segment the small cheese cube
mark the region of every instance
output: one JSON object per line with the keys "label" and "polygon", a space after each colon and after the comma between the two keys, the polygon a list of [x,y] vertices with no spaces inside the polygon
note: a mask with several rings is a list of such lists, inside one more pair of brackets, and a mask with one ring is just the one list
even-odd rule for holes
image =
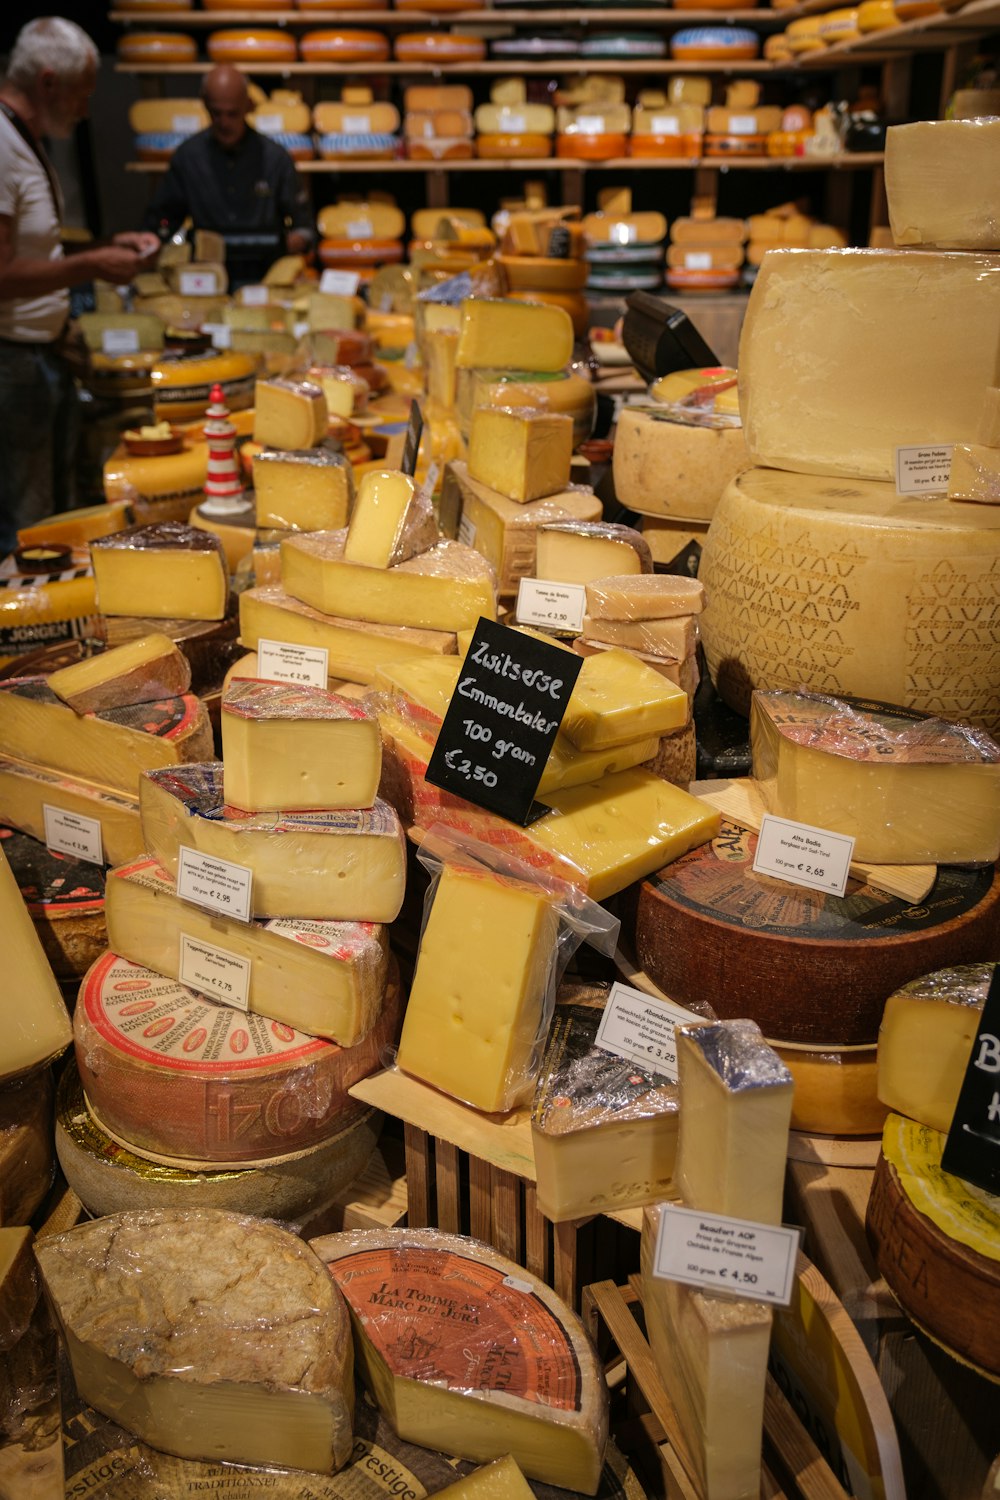
{"label": "small cheese cube", "polygon": [[352,469],[345,455],[321,448],[296,451],[265,449],[253,458],[253,476],[256,498],[256,523],[259,528],[309,531],[342,527],[347,523],[353,495]]}
{"label": "small cheese cube", "polygon": [[188,660],[167,635],[156,632],[49,674],[48,687],[76,712],[82,714],[184,694],[190,688],[191,672]]}
{"label": "small cheese cube", "polygon": [[556,522],[540,527],[537,536],[537,576],[548,581],[582,584],[613,574],[652,573],[652,558],[648,546],[639,533],[628,527],[603,523]]}
{"label": "small cheese cube", "polygon": [[456,361],[458,368],[498,368],[552,372],[561,370],[571,359],[573,347],[573,326],[568,313],[560,307],[477,297],[462,303],[462,322]]}
{"label": "small cheese cube", "polygon": [[345,562],[371,567],[388,568],[432,547],[438,541],[438,531],[431,506],[416,490],[411,476],[389,469],[366,473],[362,479],[344,543],[343,554]]}
{"label": "small cheese cube", "polygon": [[565,489],[569,485],[573,438],[572,418],[564,414],[482,406],[473,412],[468,453],[468,471],[472,478],[520,503],[536,500]]}
{"label": "small cheese cube", "polygon": [[230,590],[222,544],[217,537],[206,531],[177,522],[165,521],[146,526],[139,526],[91,542],[90,547],[96,583],[98,607],[102,614],[167,619],[217,620],[224,618]]}
{"label": "small cheese cube", "polygon": [[626,650],[611,649],[585,659],[561,726],[562,732],[578,750],[594,750],[629,743],[645,736],[665,734],[684,726],[689,716],[689,701],[686,693]]}
{"label": "small cheese cube", "polygon": [[280,378],[256,381],[253,439],[267,447],[289,450],[300,450],[316,446],[327,435],[329,416],[323,390],[313,382]]}

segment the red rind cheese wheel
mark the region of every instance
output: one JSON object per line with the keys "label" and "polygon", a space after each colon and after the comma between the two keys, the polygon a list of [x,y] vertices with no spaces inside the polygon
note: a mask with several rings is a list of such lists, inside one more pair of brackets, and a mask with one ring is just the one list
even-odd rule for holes
{"label": "red rind cheese wheel", "polygon": [[758,836],[725,820],[718,838],[685,855],[633,889],[635,941],[639,967],[677,1003],[708,1002],[722,1019],[753,1018],[767,1037],[786,1042],[848,1045],[874,1042],[887,997],[907,981],[950,965],[1000,958],[1000,876],[995,868],[940,867],[933,892],[917,906],[851,878],[841,899],[752,872]]}
{"label": "red rind cheese wheel", "polygon": [[666,282],[668,286],[689,291],[712,291],[730,288],[738,285],[740,280],[740,271],[712,270],[694,270],[687,268],[669,268],[666,273]]}
{"label": "red rind cheese wheel", "polygon": [[83,1086],[102,1126],[141,1153],[201,1163],[262,1161],[304,1150],[322,1142],[363,1111],[364,1106],[348,1097],[348,1088],[380,1067],[382,1051],[398,1038],[402,998],[397,971],[391,967],[382,1015],[370,1035],[351,1049],[309,1036],[283,1023],[220,1004],[109,951],[94,964],[82,982],[74,1018],[75,1052]]}
{"label": "red rind cheese wheel", "polygon": [[503,159],[507,158],[532,159],[547,157],[552,154],[553,141],[551,136],[535,133],[512,134],[502,133],[485,133],[476,137],[476,150],[478,157],[486,159]]}
{"label": "red rind cheese wheel", "polygon": [[245,28],[210,33],[206,44],[209,57],[214,63],[295,62],[298,54],[294,37],[282,30],[262,28]]}
{"label": "red rind cheese wheel", "polygon": [[402,61],[425,61],[433,63],[476,61],[484,59],[486,55],[486,44],[481,38],[446,32],[416,32],[399,34],[395,42],[395,57]]}
{"label": "red rind cheese wheel", "polygon": [[701,154],[701,135],[696,133],[670,135],[651,133],[630,135],[628,143],[629,155],[638,158],[694,158]]}
{"label": "red rind cheese wheel", "polygon": [[160,63],[166,64],[191,62],[197,58],[197,45],[193,37],[179,33],[130,33],[121,38],[117,47],[118,57],[123,61],[137,64]]}
{"label": "red rind cheese wheel", "polygon": [[264,12],[285,11],[290,11],[294,9],[294,0],[202,0],[202,8],[207,11],[260,11]]}
{"label": "red rind cheese wheel", "polygon": [[304,61],[368,62],[386,60],[390,54],[389,40],[378,31],[325,29],[306,32],[300,39],[300,51]]}
{"label": "red rind cheese wheel", "polygon": [[627,149],[627,138],[625,134],[615,133],[594,133],[588,134],[577,132],[560,134],[556,138],[556,157],[586,160],[606,160],[625,156]]}

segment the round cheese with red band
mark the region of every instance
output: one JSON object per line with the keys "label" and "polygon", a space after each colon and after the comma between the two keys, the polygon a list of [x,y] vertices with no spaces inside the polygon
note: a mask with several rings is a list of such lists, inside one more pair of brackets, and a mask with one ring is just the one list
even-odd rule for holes
{"label": "round cheese with red band", "polygon": [[180,33],[136,33],[127,33],[119,41],[117,50],[120,61],[138,64],[177,64],[191,62],[197,60],[197,43],[193,37]]}
{"label": "round cheese with red band", "polygon": [[476,61],[484,59],[486,55],[486,43],[481,38],[452,32],[414,32],[400,34],[395,41],[395,57],[401,61],[424,61],[432,63],[442,63]]}
{"label": "round cheese with red band", "polygon": [[283,30],[263,28],[247,28],[214,32],[209,35],[206,46],[210,59],[216,63],[248,64],[271,62],[295,62],[298,56],[295,38]]}
{"label": "round cheese with red band", "polygon": [[306,61],[365,62],[386,60],[390,54],[389,40],[383,35],[375,31],[359,30],[324,29],[306,32],[300,39],[301,58]]}

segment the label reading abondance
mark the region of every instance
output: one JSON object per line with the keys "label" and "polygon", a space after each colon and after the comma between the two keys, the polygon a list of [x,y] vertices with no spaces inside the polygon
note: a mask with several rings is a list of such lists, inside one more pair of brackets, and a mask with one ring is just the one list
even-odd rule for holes
{"label": "label reading abondance", "polygon": [[232,916],[244,922],[251,921],[252,872],[248,867],[209,856],[182,844],[179,849],[177,888],[178,896],[210,911]]}
{"label": "label reading abondance", "polygon": [[180,983],[243,1011],[249,1010],[249,988],[251,973],[251,961],[229,951],[191,936],[181,931],[180,936],[180,955],[178,976]]}
{"label": "label reading abondance", "polygon": [[691,1011],[666,1000],[660,1000],[619,981],[612,986],[595,1039],[597,1047],[676,1082],[678,1077],[675,1026],[699,1022],[702,1018]]}
{"label": "label reading abondance", "polygon": [[101,823],[99,819],[82,816],[49,804],[43,804],[43,811],[46,845],[50,852],[69,855],[81,860],[99,865],[104,865]]}
{"label": "label reading abondance", "polygon": [[896,487],[899,494],[932,496],[947,494],[954,444],[940,444],[932,446],[902,446],[896,448]]}
{"label": "label reading abondance", "polygon": [[771,1226],[726,1216],[708,1214],[665,1203],[662,1207],[652,1274],[660,1278],[783,1307],[789,1304],[795,1279],[799,1233],[797,1229]]}
{"label": "label reading abondance", "polygon": [[763,818],[752,868],[755,872],[837,896],[844,896],[854,849],[854,838],[768,814]]}
{"label": "label reading abondance", "polygon": [[269,639],[261,639],[258,643],[258,667],[257,674],[260,678],[326,688],[328,680],[328,648],[312,648]]}
{"label": "label reading abondance", "polygon": [[586,604],[586,591],[584,586],[523,577],[519,583],[515,615],[518,624],[533,626],[578,634],[582,631]]}

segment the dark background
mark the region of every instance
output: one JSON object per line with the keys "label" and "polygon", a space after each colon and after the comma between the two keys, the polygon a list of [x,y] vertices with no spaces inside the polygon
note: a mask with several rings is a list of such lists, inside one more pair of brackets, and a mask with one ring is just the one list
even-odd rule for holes
{"label": "dark background", "polygon": [[92,38],[101,52],[113,52],[117,29],[107,20],[110,4],[105,0],[63,0],[47,4],[28,3],[24,0],[16,0],[12,5],[0,7],[0,52],[7,53],[20,27],[37,16],[57,14],[77,22]]}

